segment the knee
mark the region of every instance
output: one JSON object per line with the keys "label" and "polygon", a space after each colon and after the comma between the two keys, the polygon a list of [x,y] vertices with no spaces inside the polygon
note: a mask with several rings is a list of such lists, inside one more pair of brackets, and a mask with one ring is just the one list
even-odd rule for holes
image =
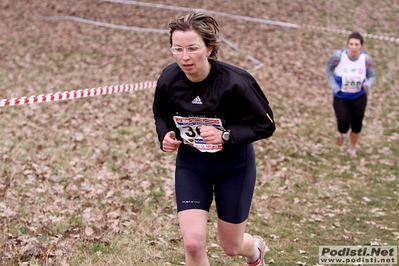
{"label": "knee", "polygon": [[222,248],[224,252],[227,256],[233,257],[239,255],[240,248],[239,245],[237,245],[233,243],[228,243],[230,244],[223,245]]}
{"label": "knee", "polygon": [[361,123],[359,124],[353,124],[351,130],[352,132],[358,134],[360,133],[362,128],[362,124]]}
{"label": "knee", "polygon": [[343,134],[346,134],[349,130],[350,127],[349,124],[339,124],[338,127],[338,131]]}
{"label": "knee", "polygon": [[338,131],[344,134],[347,133],[350,127],[350,123],[351,125],[349,118],[345,118],[347,119],[337,119],[337,123]]}
{"label": "knee", "polygon": [[195,239],[188,239],[186,240],[185,240],[184,244],[187,255],[194,258],[205,252],[206,252],[206,243],[203,241],[199,241]]}

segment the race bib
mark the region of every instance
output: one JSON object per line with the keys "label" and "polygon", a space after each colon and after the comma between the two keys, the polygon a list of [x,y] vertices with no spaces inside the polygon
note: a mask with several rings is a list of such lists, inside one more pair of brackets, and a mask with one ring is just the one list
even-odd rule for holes
{"label": "race bib", "polygon": [[363,83],[363,76],[359,75],[344,75],[342,78],[342,87],[341,91],[349,93],[355,93],[360,91]]}
{"label": "race bib", "polygon": [[212,153],[217,152],[223,149],[223,144],[207,144],[200,135],[199,126],[212,126],[221,130],[223,130],[222,121],[218,118],[194,117],[187,117],[175,116],[173,117],[176,127],[179,129],[181,138],[182,138],[184,144],[186,144],[196,148],[202,152],[210,152]]}

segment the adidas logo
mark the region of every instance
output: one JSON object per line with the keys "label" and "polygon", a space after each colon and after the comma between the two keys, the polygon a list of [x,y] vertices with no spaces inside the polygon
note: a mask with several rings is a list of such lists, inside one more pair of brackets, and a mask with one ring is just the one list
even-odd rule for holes
{"label": "adidas logo", "polygon": [[193,98],[192,104],[198,104],[202,105],[202,102],[199,96],[197,96],[194,100]]}

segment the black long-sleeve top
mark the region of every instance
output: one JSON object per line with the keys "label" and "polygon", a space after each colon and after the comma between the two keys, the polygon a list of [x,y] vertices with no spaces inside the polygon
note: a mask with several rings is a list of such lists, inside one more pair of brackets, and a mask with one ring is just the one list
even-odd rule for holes
{"label": "black long-sleeve top", "polygon": [[224,127],[230,131],[231,138],[227,145],[232,146],[239,146],[251,143],[261,139],[270,137],[276,129],[272,112],[267,99],[257,82],[248,72],[244,70],[226,63],[209,59],[211,66],[211,70],[206,79],[200,82],[191,82],[175,62],[164,69],[157,82],[153,105],[153,110],[157,133],[162,148],[162,142],[166,133],[170,131],[175,131],[177,138],[181,140],[179,131],[174,123],[173,116],[220,118]]}

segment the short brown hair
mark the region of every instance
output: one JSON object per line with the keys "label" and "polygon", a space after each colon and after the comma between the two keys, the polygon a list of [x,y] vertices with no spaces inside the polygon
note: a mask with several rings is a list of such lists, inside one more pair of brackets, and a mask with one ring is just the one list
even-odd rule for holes
{"label": "short brown hair", "polygon": [[218,34],[219,32],[218,23],[214,18],[203,13],[192,12],[184,16],[177,17],[173,20],[169,22],[170,32],[170,45],[172,45],[172,35],[175,30],[179,30],[183,31],[194,30],[201,36],[207,47],[213,46],[213,50],[209,57],[217,60],[217,54],[221,44],[221,41]]}

